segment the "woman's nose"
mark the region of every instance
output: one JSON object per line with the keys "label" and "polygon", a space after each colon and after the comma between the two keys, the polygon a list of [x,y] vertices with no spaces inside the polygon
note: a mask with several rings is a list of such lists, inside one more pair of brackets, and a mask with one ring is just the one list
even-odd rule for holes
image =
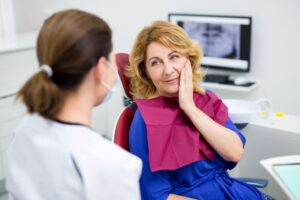
{"label": "woman's nose", "polygon": [[170,75],[170,74],[174,73],[175,68],[174,64],[173,64],[169,62],[165,62],[164,71],[164,72],[166,75]]}

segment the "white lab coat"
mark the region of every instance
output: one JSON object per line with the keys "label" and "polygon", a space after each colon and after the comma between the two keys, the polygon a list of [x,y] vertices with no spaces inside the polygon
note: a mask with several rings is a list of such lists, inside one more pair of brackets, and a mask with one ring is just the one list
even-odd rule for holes
{"label": "white lab coat", "polygon": [[137,158],[99,135],[88,127],[81,125],[75,125],[65,124],[43,118],[37,115],[28,115],[23,120],[16,132],[16,134],[8,150],[6,172],[6,185],[10,198],[16,200],[105,200],[135,200],[140,199],[139,184],[139,179],[141,172],[141,161]]}

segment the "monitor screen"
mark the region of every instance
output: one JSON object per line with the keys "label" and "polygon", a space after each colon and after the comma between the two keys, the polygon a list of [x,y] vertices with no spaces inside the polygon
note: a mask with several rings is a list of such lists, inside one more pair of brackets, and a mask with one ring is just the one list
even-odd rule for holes
{"label": "monitor screen", "polygon": [[178,25],[184,29],[192,39],[198,42],[203,50],[204,56],[201,65],[204,67],[245,72],[250,72],[250,53],[251,31],[251,17],[231,16],[204,15],[184,14],[170,13],[168,17],[169,21]]}
{"label": "monitor screen", "polygon": [[300,200],[300,189],[299,191],[300,185],[300,163],[293,163],[291,164],[279,164],[273,165],[273,168],[275,172],[279,177],[287,189],[295,199]]}

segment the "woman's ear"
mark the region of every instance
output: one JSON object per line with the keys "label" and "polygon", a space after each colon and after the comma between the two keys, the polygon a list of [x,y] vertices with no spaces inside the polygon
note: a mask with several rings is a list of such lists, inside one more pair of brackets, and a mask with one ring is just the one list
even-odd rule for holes
{"label": "woman's ear", "polygon": [[103,57],[100,57],[95,67],[94,74],[96,80],[100,82],[102,81],[105,73],[106,67],[106,58],[102,56]]}

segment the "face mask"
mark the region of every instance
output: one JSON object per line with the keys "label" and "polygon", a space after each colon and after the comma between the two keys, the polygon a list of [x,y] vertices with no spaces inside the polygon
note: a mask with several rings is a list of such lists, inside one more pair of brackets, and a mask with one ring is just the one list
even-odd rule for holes
{"label": "face mask", "polygon": [[118,80],[116,77],[116,79],[113,86],[112,87],[107,84],[106,82],[102,81],[101,83],[108,91],[108,92],[104,99],[101,103],[104,103],[110,100],[113,94],[118,88]]}
{"label": "face mask", "polygon": [[113,84],[113,86],[111,86],[104,81],[101,82],[101,83],[108,91],[107,95],[105,97],[102,101],[101,103],[103,103],[108,102],[111,98],[113,94],[118,88],[118,83],[119,83],[118,79],[118,75],[116,71],[113,67],[111,63],[108,60],[107,62],[110,68],[114,71],[116,78]]}

